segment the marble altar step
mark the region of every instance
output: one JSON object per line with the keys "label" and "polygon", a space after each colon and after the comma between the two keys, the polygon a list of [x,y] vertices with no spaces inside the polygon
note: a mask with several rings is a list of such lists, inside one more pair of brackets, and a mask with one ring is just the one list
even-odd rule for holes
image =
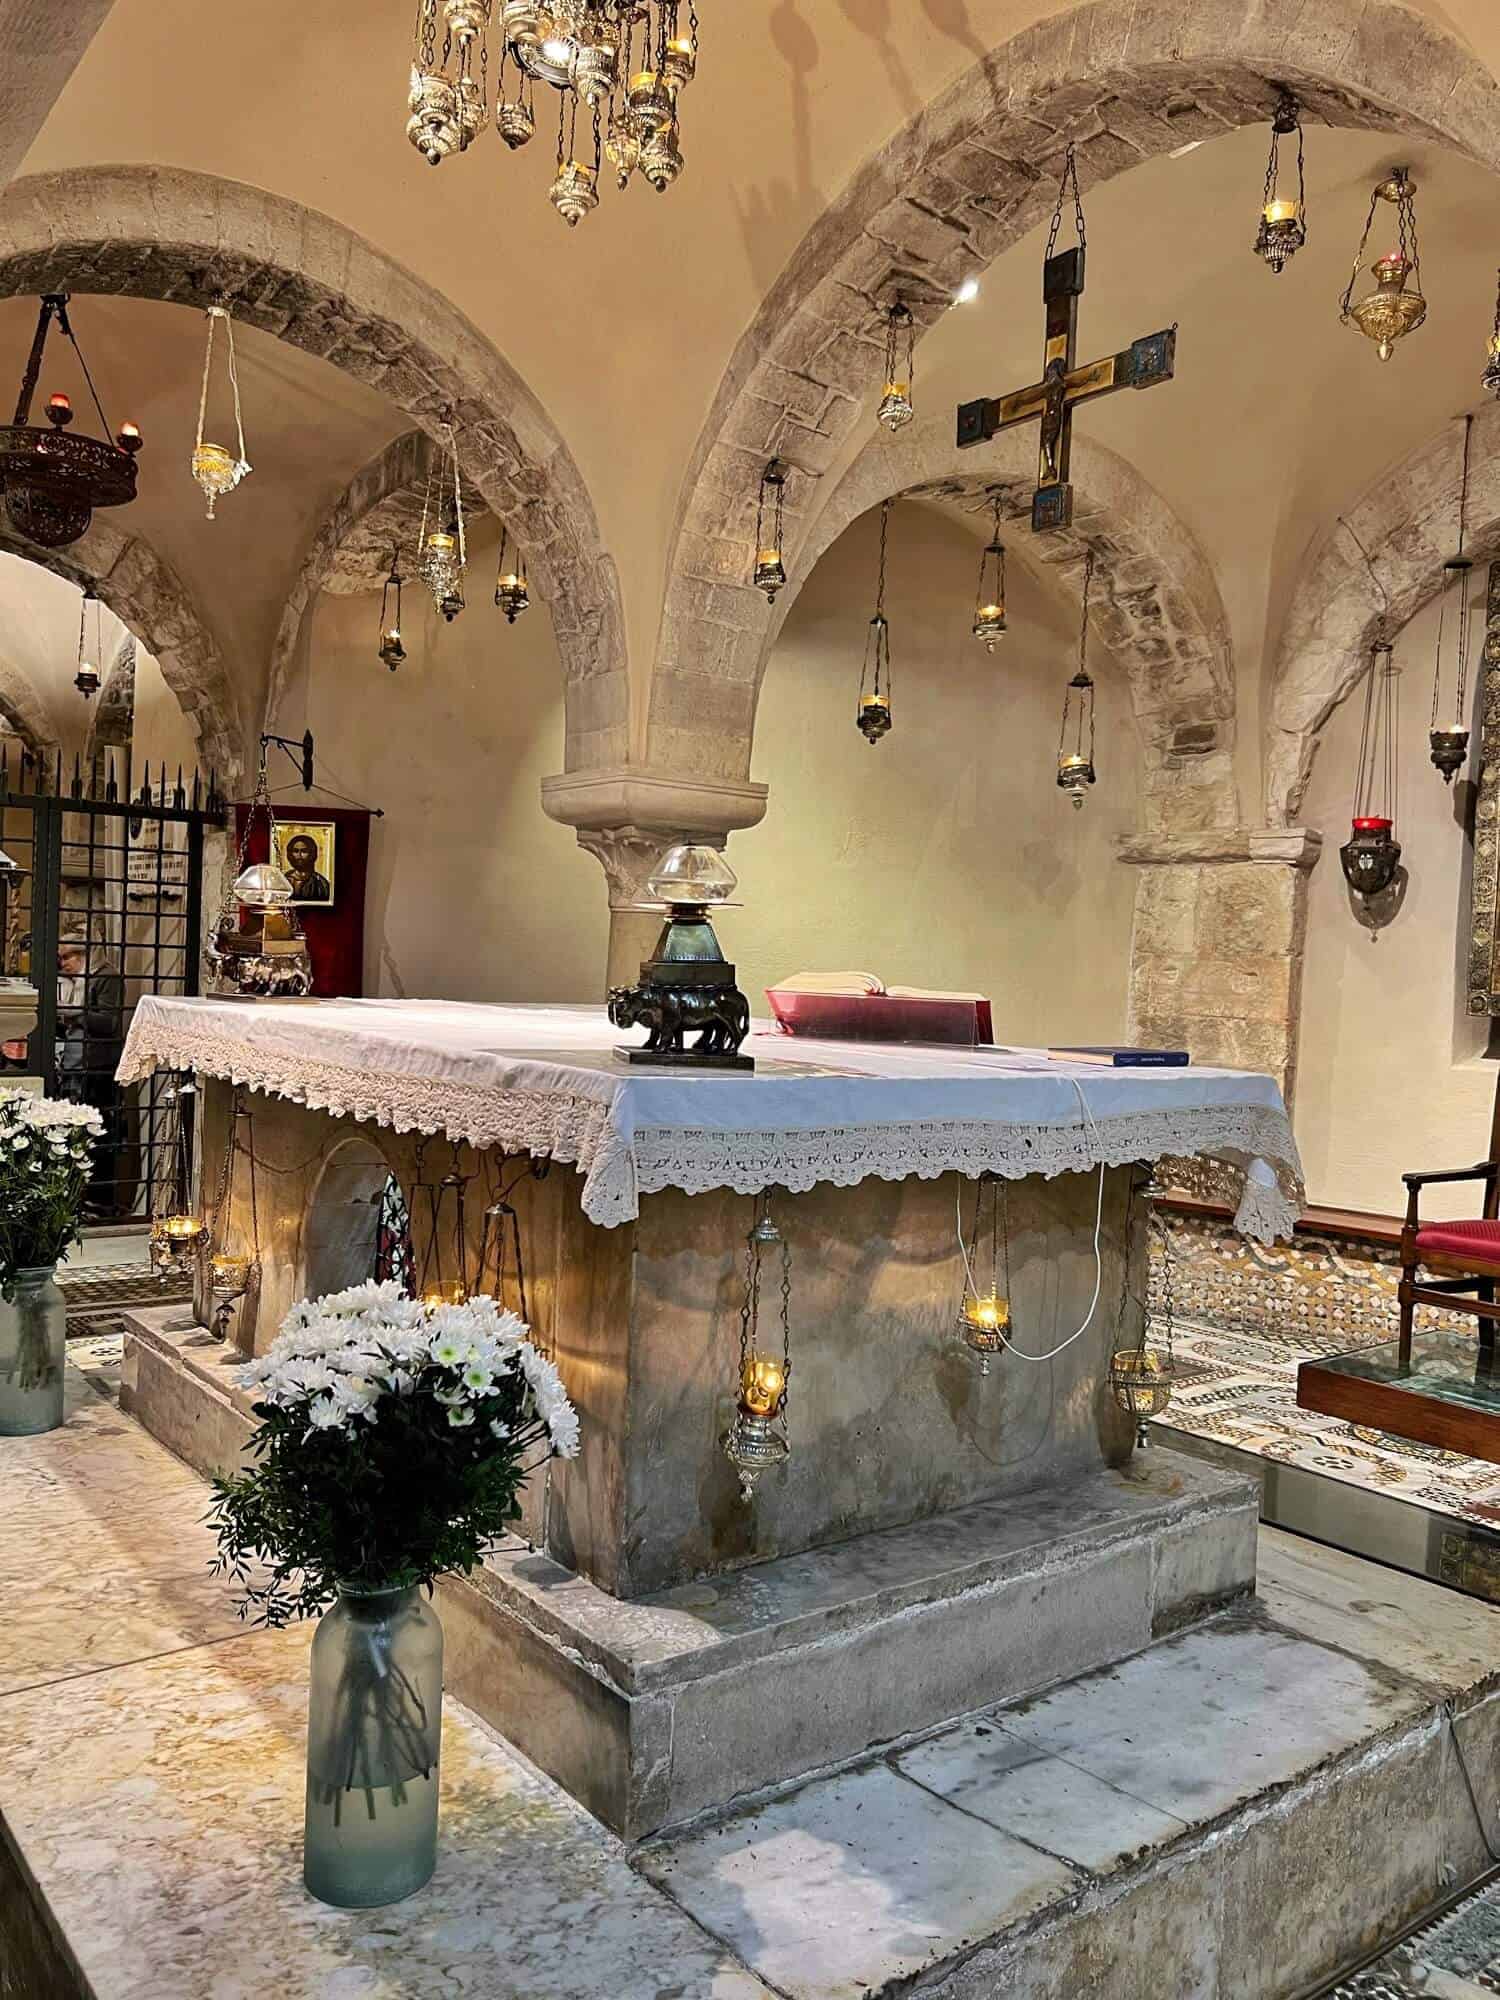
{"label": "marble altar step", "polygon": [[[1173,1453],[1147,1452],[1122,1469],[975,1505],[631,1601],[619,1600],[517,1540],[495,1552],[472,1577],[440,1586],[450,1687],[617,1833],[633,1841],[729,1807],[747,1794],[824,1770],[993,1704],[1110,1663],[1248,1596],[1255,1584],[1256,1494],[1249,1482]],[[183,1459],[210,1473],[233,1463],[249,1426],[245,1402],[227,1379],[237,1359],[169,1310],[130,1314],[121,1403]]]}

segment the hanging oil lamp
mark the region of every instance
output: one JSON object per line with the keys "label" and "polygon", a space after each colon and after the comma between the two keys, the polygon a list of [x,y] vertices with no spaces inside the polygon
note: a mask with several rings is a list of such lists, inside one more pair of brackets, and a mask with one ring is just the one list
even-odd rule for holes
{"label": "hanging oil lamp", "polygon": [[966,1243],[959,1216],[959,1247],[964,1269],[964,1287],[957,1318],[959,1335],[965,1345],[980,1361],[980,1375],[989,1376],[991,1357],[1007,1345],[1011,1321],[1008,1251],[1008,1190],[1003,1178],[988,1172],[979,1176],[972,1229]]}
{"label": "hanging oil lamp", "polygon": [[[1396,343],[1422,324],[1428,307],[1421,291],[1421,275],[1414,204],[1415,185],[1406,167],[1399,167],[1374,187],[1364,229],[1341,305],[1341,317],[1376,344],[1381,361],[1389,360]],[[1397,214],[1397,246],[1372,262],[1370,269],[1376,288],[1356,303],[1352,296],[1380,201],[1394,204]]]}
{"label": "hanging oil lamp", "polygon": [[379,658],[393,673],[407,656],[402,637],[402,601],[403,579],[399,570],[399,550],[393,549],[390,572],[383,587]]}
{"label": "hanging oil lamp", "polygon": [[[207,519],[215,519],[215,503],[236,488],[252,469],[246,455],[239,386],[231,315],[223,305],[215,304],[206,309],[207,334],[195,447],[191,459],[192,476],[207,499]],[[220,321],[225,325],[227,346],[227,362],[237,439],[237,455],[222,445],[204,439],[216,332]]]}
{"label": "hanging oil lamp", "polygon": [[886,357],[884,390],[877,414],[879,422],[893,434],[911,422],[915,413],[913,400],[915,323],[912,313],[898,297],[886,312]]}
{"label": "hanging oil lamp", "polygon": [[[96,661],[101,657],[99,601],[92,588],[85,588],[82,594],[77,669],[73,684],[86,700],[93,696],[99,689],[102,681]],[[94,641],[92,658],[88,654],[86,634],[89,606],[94,606]]]}
{"label": "hanging oil lamp", "polygon": [[885,600],[888,524],[892,500],[887,499],[881,507],[877,601],[875,614],[869,624],[861,673],[856,722],[861,732],[873,747],[892,727],[890,634],[884,610]]}
{"label": "hanging oil lamp", "polygon": [[[1470,643],[1468,584],[1473,565],[1465,554],[1473,417],[1465,416],[1459,503],[1458,547],[1455,556],[1444,562],[1435,655],[1429,740],[1432,763],[1449,785],[1465,762],[1468,754],[1467,689]],[[1454,719],[1448,723],[1439,722],[1446,632],[1450,619],[1456,626]]]}
{"label": "hanging oil lamp", "polygon": [[1500,285],[1497,285],[1497,298],[1493,328],[1488,342],[1485,366],[1481,378],[1481,387],[1500,398]]}
{"label": "hanging oil lamp", "polygon": [[[1273,116],[1270,149],[1266,173],[1261,217],[1253,249],[1277,275],[1306,240],[1306,219],[1303,138],[1297,101],[1290,91],[1281,90]],[[1297,190],[1295,199],[1279,194],[1279,141],[1295,132],[1297,139]]]}
{"label": "hanging oil lamp", "polygon": [[210,991],[219,995],[264,998],[304,997],[312,991],[312,962],[294,902],[293,884],[273,859],[251,863],[248,851],[257,822],[264,823],[267,855],[274,858],[276,847],[276,819],[270,796],[263,739],[254,794],[246,814],[238,846],[235,875],[218,910],[205,950]]}
{"label": "hanging oil lamp", "polygon": [[[753,582],[766,596],[769,603],[774,603],[777,594],[787,581],[783,557],[783,509],[786,468],[778,456],[767,461],[761,480],[757,505],[756,554]],[[769,513],[769,536],[766,530]]]}
{"label": "hanging oil lamp", "polygon": [[1082,808],[1088,788],[1097,781],[1094,761],[1096,734],[1095,689],[1086,665],[1094,555],[1091,549],[1085,553],[1078,668],[1066,689],[1059,742],[1056,783],[1077,810]]}
{"label": "hanging oil lamp", "polygon": [[997,494],[993,501],[993,529],[991,541],[982,552],[972,632],[992,654],[999,639],[1006,631],[1005,576],[1005,549],[1000,537],[1002,498]]}
{"label": "hanging oil lamp", "polygon": [[1398,780],[1397,709],[1399,673],[1390,643],[1381,637],[1374,643],[1366,676],[1365,703],[1356,776],[1350,839],[1339,849],[1341,866],[1351,890],[1363,897],[1375,896],[1390,886],[1399,866],[1402,850],[1394,835]]}
{"label": "hanging oil lamp", "polygon": [[[748,1504],[764,1471],[785,1463],[792,1451],[786,1431],[787,1397],[791,1366],[789,1321],[791,1277],[791,1250],[771,1216],[768,1192],[757,1196],[755,1220],[747,1240],[745,1287],[742,1305],[737,1399],[734,1417],[722,1440],[723,1451],[738,1474],[742,1499]],[[781,1350],[779,1355],[762,1346],[759,1325],[763,1260],[780,1250]]]}
{"label": "hanging oil lamp", "polygon": [[[128,504],[136,498],[136,456],[142,448],[141,433],[133,423],[123,424],[111,443],[108,424],[72,329],[67,293],[48,293],[40,299],[38,322],[22,377],[14,421],[0,428],[0,489],[7,518],[16,532],[44,548],[63,548],[87,532],[94,509]],[[68,395],[58,392],[47,399],[46,425],[31,425],[30,416],[48,334],[54,322],[77,356],[98,413],[103,437],[70,430],[75,415]]]}
{"label": "hanging oil lamp", "polygon": [[460,478],[451,420],[445,423],[445,442],[430,466],[424,501],[417,568],[444,620],[451,623],[465,608],[463,581],[467,558],[465,525]]}
{"label": "hanging oil lamp", "polygon": [[188,1126],[184,1119],[180,1092],[165,1093],[162,1102],[163,1127],[161,1152],[170,1162],[170,1177],[165,1187],[154,1181],[151,1191],[151,1217],[148,1254],[152,1270],[164,1280],[194,1267],[209,1237],[204,1217],[197,1213],[192,1199]]}
{"label": "hanging oil lamp", "polygon": [[517,551],[514,561],[509,561],[510,545],[508,532],[502,524],[502,532],[497,579],[494,597],[495,606],[502,610],[511,626],[529,608],[530,600],[524,556]]}
{"label": "hanging oil lamp", "polygon": [[[1168,1229],[1158,1202],[1163,1191],[1149,1182],[1138,1197],[1146,1201],[1152,1237],[1147,1295],[1144,1301],[1140,1336],[1137,1342],[1114,1349],[1108,1374],[1116,1403],[1135,1423],[1137,1448],[1149,1446],[1148,1423],[1168,1409],[1177,1375],[1174,1348],[1174,1284],[1173,1253]],[[1132,1187],[1131,1202],[1138,1196]]]}

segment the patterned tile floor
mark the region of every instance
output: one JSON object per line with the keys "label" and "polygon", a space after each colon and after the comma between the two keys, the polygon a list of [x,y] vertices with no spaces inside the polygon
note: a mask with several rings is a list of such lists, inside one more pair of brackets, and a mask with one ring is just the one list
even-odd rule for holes
{"label": "patterned tile floor", "polygon": [[1173,1429],[1493,1528],[1500,1526],[1500,1466],[1399,1438],[1296,1407],[1297,1363],[1320,1354],[1344,1352],[1360,1344],[1345,1335],[1299,1333],[1294,1339],[1279,1339],[1266,1331],[1231,1331],[1179,1318],[1173,1338],[1180,1374],[1169,1411],[1157,1426],[1168,1443]]}

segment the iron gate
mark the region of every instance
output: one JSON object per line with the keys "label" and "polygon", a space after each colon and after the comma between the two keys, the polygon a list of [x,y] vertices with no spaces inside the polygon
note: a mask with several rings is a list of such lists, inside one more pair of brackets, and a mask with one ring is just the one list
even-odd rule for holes
{"label": "iron gate", "polygon": [[188,995],[198,992],[205,830],[223,824],[224,808],[213,781],[145,769],[135,790],[128,755],[97,758],[87,770],[76,759],[69,779],[64,766],[26,756],[13,764],[8,745],[0,754],[0,848],[11,866],[0,863],[0,972],[29,978],[38,995],[37,1025],[27,1044],[0,1043],[0,1076],[38,1078],[45,1093],[94,1105],[106,1123],[90,1184],[85,1220],[96,1224],[126,1221],[150,1213],[150,1189],[176,1173],[176,1125],[163,1076],[122,1090],[114,1076],[134,1006],[146,994]]}

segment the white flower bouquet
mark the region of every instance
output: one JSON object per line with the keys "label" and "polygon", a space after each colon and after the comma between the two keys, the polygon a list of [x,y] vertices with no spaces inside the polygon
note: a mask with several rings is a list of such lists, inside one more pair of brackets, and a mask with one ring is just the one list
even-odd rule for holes
{"label": "white flower bouquet", "polygon": [[553,1365],[530,1341],[523,1321],[487,1297],[432,1308],[404,1296],[396,1283],[370,1283],[294,1307],[268,1354],[244,1368],[240,1380],[256,1394],[252,1468],[217,1483],[212,1518],[220,1539],[218,1566],[243,1588],[243,1608],[271,1626],[320,1610],[342,1590],[406,1588],[450,1571],[467,1573],[519,1513],[517,1494],[524,1479],[551,1455],[577,1456],[579,1421]]}
{"label": "white flower bouquet", "polygon": [[18,1270],[55,1266],[77,1237],[89,1172],[92,1141],[103,1133],[102,1115],[92,1107],[7,1089],[0,1092],[0,1282],[8,1286]]}

